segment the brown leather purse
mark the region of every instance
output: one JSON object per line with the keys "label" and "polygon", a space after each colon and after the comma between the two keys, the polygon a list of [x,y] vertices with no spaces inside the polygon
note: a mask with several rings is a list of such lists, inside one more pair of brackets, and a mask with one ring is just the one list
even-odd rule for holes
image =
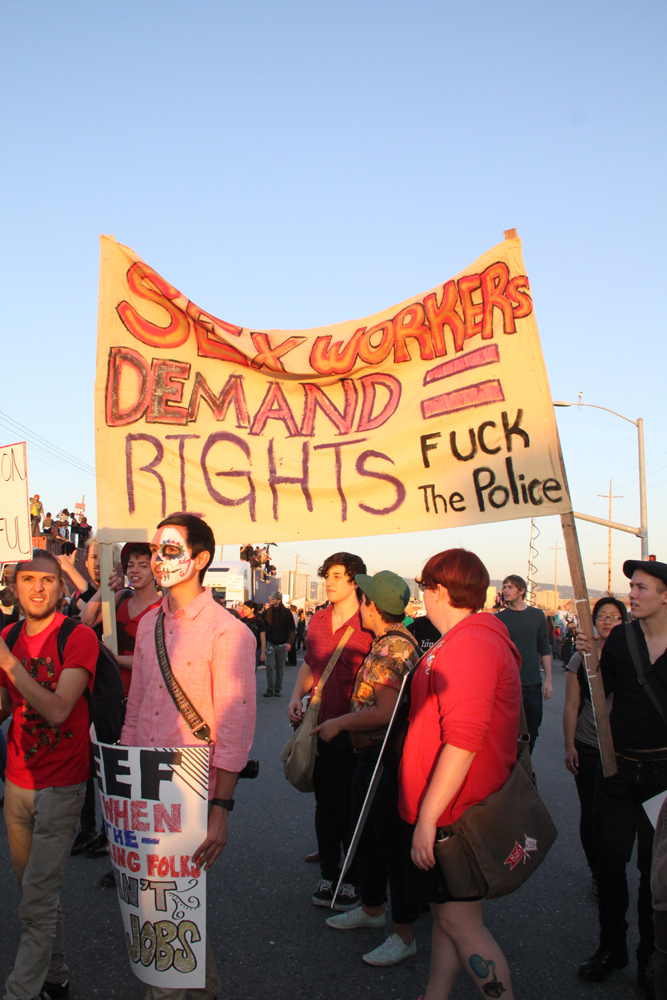
{"label": "brown leather purse", "polygon": [[434,846],[434,853],[445,878],[450,894],[457,899],[496,898],[515,892],[541,864],[557,837],[557,831],[545,804],[537,791],[528,746],[529,736],[522,702],[517,761],[504,785],[477,804],[469,807],[453,825],[439,828]]}

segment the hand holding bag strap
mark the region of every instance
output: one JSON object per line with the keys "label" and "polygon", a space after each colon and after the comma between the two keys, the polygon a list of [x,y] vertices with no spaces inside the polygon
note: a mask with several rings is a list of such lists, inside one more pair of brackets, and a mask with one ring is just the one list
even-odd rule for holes
{"label": "hand holding bag strap", "polygon": [[640,683],[663,720],[667,724],[667,694],[647,655],[644,660],[640,649],[632,622],[627,622],[625,626],[626,637],[631,657]]}
{"label": "hand holding bag strap", "polygon": [[193,736],[199,740],[211,743],[210,727],[203,719],[173,675],[166,647],[164,635],[164,612],[161,608],[157,617],[155,629],[155,642],[159,665],[167,689],[178,711],[185,721]]}
{"label": "hand holding bag strap", "polygon": [[349,625],[330,659],[311,698],[310,703],[300,724],[281,752],[280,759],[284,766],[285,777],[298,790],[306,793],[314,791],[313,776],[318,742],[310,734],[317,725],[322,690],[336,663],[345,645],[354,631]]}

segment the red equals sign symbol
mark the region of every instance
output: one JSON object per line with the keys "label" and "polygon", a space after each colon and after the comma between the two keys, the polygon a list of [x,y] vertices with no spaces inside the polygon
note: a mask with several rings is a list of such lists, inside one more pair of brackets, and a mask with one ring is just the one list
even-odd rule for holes
{"label": "red equals sign symbol", "polygon": [[[444,415],[494,402],[502,402],[505,398],[499,379],[489,379],[423,400],[421,404],[423,418],[427,419]],[[425,386],[460,373],[499,362],[499,349],[495,343],[477,349],[462,356],[443,363],[425,373],[423,382]]]}

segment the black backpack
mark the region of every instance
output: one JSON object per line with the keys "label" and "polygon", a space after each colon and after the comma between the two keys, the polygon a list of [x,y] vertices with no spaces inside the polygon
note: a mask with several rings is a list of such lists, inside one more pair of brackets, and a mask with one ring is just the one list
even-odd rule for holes
{"label": "black backpack", "polygon": [[[111,650],[98,639],[98,653],[92,695],[87,686],[84,690],[84,696],[88,702],[90,722],[94,723],[97,737],[100,742],[112,744],[120,739],[123,721],[123,706],[124,692],[119,665]],[[61,624],[57,637],[57,653],[61,664],[63,663],[65,648],[69,636],[81,623],[67,616]],[[14,624],[5,638],[6,645],[11,652],[19,637],[25,622],[21,621]]]}

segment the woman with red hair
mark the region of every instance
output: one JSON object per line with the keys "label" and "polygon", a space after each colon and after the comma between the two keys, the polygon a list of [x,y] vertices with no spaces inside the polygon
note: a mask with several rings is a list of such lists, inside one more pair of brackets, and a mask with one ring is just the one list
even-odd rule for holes
{"label": "woman with red hair", "polygon": [[508,965],[496,941],[483,924],[482,897],[455,897],[433,855],[436,838],[443,839],[466,809],[480,802],[505,783],[516,760],[521,697],[520,657],[504,625],[492,614],[482,613],[490,577],[479,557],[463,549],[451,549],[435,555],[425,565],[421,578],[427,615],[442,636],[417,667],[412,680],[410,720],[401,762],[399,812],[412,829],[411,854],[413,881],[418,902],[430,904],[434,920],[430,974],[424,1000],[446,1000],[460,972],[465,970],[483,997],[513,998]]}

